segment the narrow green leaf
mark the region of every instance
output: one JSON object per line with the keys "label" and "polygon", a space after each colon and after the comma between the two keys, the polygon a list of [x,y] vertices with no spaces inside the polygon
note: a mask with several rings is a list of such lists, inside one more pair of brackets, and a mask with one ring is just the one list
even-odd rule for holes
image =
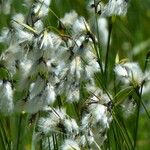
{"label": "narrow green leaf", "polygon": [[38,34],[38,32],[36,30],[29,26],[28,25],[16,20],[12,20],[21,25],[30,31],[36,34]]}
{"label": "narrow green leaf", "polygon": [[131,94],[134,90],[132,86],[128,86],[130,87],[125,88],[118,92],[114,98],[115,102],[114,101],[115,106],[117,106],[122,103],[125,99],[127,97]]}

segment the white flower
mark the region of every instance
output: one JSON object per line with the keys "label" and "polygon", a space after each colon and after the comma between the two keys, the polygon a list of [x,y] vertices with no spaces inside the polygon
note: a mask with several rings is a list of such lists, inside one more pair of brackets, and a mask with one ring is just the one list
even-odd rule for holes
{"label": "white flower", "polygon": [[30,93],[30,98],[31,100],[43,91],[45,86],[45,82],[42,78],[38,77],[36,81],[31,84],[29,89]]}
{"label": "white flower", "polygon": [[52,117],[54,116],[49,116],[49,118],[44,118],[44,117],[39,119],[38,125],[40,129],[39,128],[40,132],[43,132],[45,134],[49,134],[47,133],[52,132],[56,130],[57,130],[57,125],[59,124],[59,120],[56,116]]}
{"label": "white flower", "polygon": [[47,15],[49,11],[49,6],[51,2],[51,0],[43,0],[45,1],[41,0],[43,1],[39,1],[39,3],[35,3],[34,12],[34,13],[38,15],[39,18],[43,17]]}
{"label": "white flower", "polygon": [[72,28],[73,32],[73,33],[77,34],[87,32],[85,31],[90,30],[88,25],[84,18],[82,17],[78,18],[74,23]]}
{"label": "white flower", "polygon": [[122,103],[121,107],[122,105],[123,114],[125,118],[127,118],[135,113],[135,112],[137,105],[134,100],[135,99],[127,99]]}
{"label": "white flower", "polygon": [[67,97],[67,102],[73,103],[71,102],[79,101],[80,95],[80,91],[79,90],[80,86],[79,85],[79,81],[74,79],[77,78],[75,76],[73,77],[72,78],[70,74],[68,74],[68,80],[63,83],[65,86],[65,88],[63,89]]}
{"label": "white flower", "polygon": [[[69,59],[71,54],[71,50],[68,50],[68,47],[61,46],[60,45],[58,49],[57,49],[55,54],[57,55],[56,59],[57,57],[57,60],[59,60],[64,64],[65,61],[66,63]],[[60,62],[60,64],[61,64],[61,63]]]}
{"label": "white flower", "polygon": [[47,104],[45,101],[45,99],[43,99],[42,94],[40,94],[36,96],[31,99],[29,98],[25,105],[25,111],[29,113],[36,113],[41,110],[43,110],[43,109]]}
{"label": "white flower", "polygon": [[80,57],[75,57],[70,64],[70,71],[71,75],[73,75],[74,77],[74,75],[79,79],[81,77],[80,73],[82,70],[81,66],[81,62]]}
{"label": "white flower", "polygon": [[100,38],[102,46],[105,48],[106,48],[108,39],[108,23],[106,19],[107,18],[99,17],[98,20],[98,25],[99,33],[101,38]]}
{"label": "white flower", "polygon": [[137,63],[132,63],[126,62],[128,63],[120,64],[116,65],[116,66],[114,70],[120,80],[126,84],[132,83],[132,84],[136,86],[137,85],[141,85],[142,81],[143,81],[143,77],[144,77],[143,73],[141,69]]}
{"label": "white flower", "polygon": [[81,46],[85,39],[85,36],[81,36],[76,39],[76,43],[78,46],[79,48]]}
{"label": "white flower", "polygon": [[80,150],[80,148],[77,142],[75,142],[75,140],[70,139],[66,139],[61,147],[61,150]]}
{"label": "white flower", "polygon": [[12,19],[13,19],[12,25],[16,30],[21,29],[23,30],[23,26],[16,22],[14,21],[17,21],[23,23],[25,20],[25,18],[23,14],[19,13],[19,14],[14,15]]}
{"label": "white flower", "polygon": [[9,73],[12,75],[14,75],[16,72],[16,61],[18,61],[22,58],[23,54],[22,50],[21,52],[21,47],[16,43],[11,43],[8,48],[9,49],[6,49],[4,53],[1,55],[1,59],[4,61],[7,68],[8,71],[9,69]]}
{"label": "white flower", "polygon": [[44,49],[44,50],[49,48],[53,48],[57,49],[59,46],[61,42],[61,41],[60,37],[55,34],[51,32],[49,33],[45,30],[43,34],[39,37],[39,41],[41,42],[40,49]]}
{"label": "white flower", "polygon": [[11,40],[9,39],[11,38],[9,34],[9,29],[7,28],[3,28],[0,36],[0,43],[5,43]]}
{"label": "white flower", "polygon": [[14,107],[13,98],[13,92],[12,87],[10,82],[6,81],[3,83],[4,82],[0,80],[0,111],[5,115],[7,115],[13,112]]}
{"label": "white flower", "polygon": [[93,124],[98,123],[96,122],[100,122],[104,127],[104,128],[108,128],[109,126],[109,124],[107,115],[108,111],[107,113],[107,107],[103,105],[99,104],[91,104],[89,107],[89,109],[92,114],[93,120]]}
{"label": "white flower", "polygon": [[65,14],[64,18],[61,18],[60,20],[63,24],[64,25],[67,27],[71,27],[74,23],[74,22],[77,18],[78,15],[77,14],[75,11],[71,11],[71,12]]}
{"label": "white flower", "polygon": [[[64,70],[65,66],[65,62],[63,60],[62,63],[61,61],[55,69],[54,68],[55,75],[57,75],[58,76],[59,75],[64,73],[61,71],[67,72]],[[62,75],[62,76],[63,76],[64,75]]]}
{"label": "white flower", "polygon": [[76,44],[79,46],[75,46],[73,50],[74,54],[77,56],[79,56],[86,57],[87,53],[91,50],[88,46],[90,46],[88,44],[88,40],[90,40],[85,38],[87,37],[83,36],[81,36],[77,39],[76,40]]}
{"label": "white flower", "polygon": [[122,65],[118,64],[115,68],[114,70],[117,75],[120,76],[124,77],[128,77],[128,73],[126,69],[126,67],[125,69]]}
{"label": "white flower", "polygon": [[69,134],[73,134],[71,136],[75,134],[78,134],[79,130],[79,128],[76,122],[76,120],[71,118],[72,119],[65,119],[64,121],[64,125],[68,133]]}
{"label": "white flower", "polygon": [[59,131],[59,127],[58,125],[63,122],[64,119],[65,121],[66,115],[65,109],[57,109],[53,108],[47,117],[42,117],[40,118],[38,123],[39,129],[41,132],[44,132],[44,134],[47,134],[51,132],[55,132]]}
{"label": "white flower", "polygon": [[29,73],[30,70],[32,66],[32,61],[28,59],[24,58],[20,63],[20,67],[21,71],[23,77],[26,77]]}
{"label": "white flower", "polygon": [[127,8],[128,4],[126,0],[109,0],[109,1],[104,8],[104,10],[102,12],[101,16],[105,16],[103,17],[108,16],[117,15],[121,16],[125,16],[127,12]]}
{"label": "white flower", "polygon": [[105,94],[102,90],[94,86],[87,86],[87,89],[91,95],[91,99],[90,97],[87,101],[87,112],[83,115],[82,120],[82,128],[84,129],[88,128],[92,126],[93,127],[97,127],[95,126],[100,125],[100,129],[105,130],[103,129],[109,128],[109,124],[111,121],[111,116],[106,105],[106,104],[110,102],[111,98],[111,96],[108,92],[109,95]]}
{"label": "white flower", "polygon": [[67,96],[67,100],[68,102],[72,102],[79,101],[80,95],[79,87],[77,84],[77,88],[75,84],[74,84],[70,86],[70,90],[69,88],[67,93],[66,91]]}
{"label": "white flower", "polygon": [[56,96],[54,88],[50,83],[47,83],[47,85],[44,91],[43,98],[43,100],[44,98],[46,102],[49,106],[49,104],[53,104],[55,102]]}
{"label": "white flower", "polygon": [[52,38],[50,33],[48,33],[45,29],[44,33],[41,38],[42,38],[41,45],[40,44],[40,49],[44,48],[53,47],[53,43]]}
{"label": "white flower", "polygon": [[87,63],[89,64],[85,66],[86,75],[88,79],[90,79],[95,75],[93,74],[97,72],[100,71],[100,68],[98,63],[94,58]]}
{"label": "white flower", "polygon": [[51,4],[51,0],[41,0],[39,1],[44,2],[45,5],[49,6]]}
{"label": "white flower", "polygon": [[107,93],[107,94],[103,92],[100,88],[97,88],[97,87],[93,85],[91,86],[92,85],[87,85],[86,90],[87,88],[87,90],[91,95],[93,97],[90,98],[92,102],[99,102],[101,104],[106,104],[110,102],[112,98],[111,94],[109,93]]}
{"label": "white flower", "polygon": [[42,21],[40,20],[36,21],[34,24],[34,28],[38,33],[42,32],[43,29],[43,25],[44,26]]}
{"label": "white flower", "polygon": [[28,41],[30,41],[31,42],[33,38],[33,34],[28,32],[21,29],[18,29],[16,33],[16,36],[18,40],[18,43],[22,43]]}
{"label": "white flower", "polygon": [[95,103],[91,104],[90,104],[89,108],[88,106],[89,113],[84,115],[84,117],[82,119],[82,129],[86,129],[90,127],[90,126],[94,127],[98,126],[96,125],[99,124],[102,126],[99,128],[104,129],[109,128],[109,123],[111,120],[108,116],[107,107],[103,105],[97,103],[93,104]]}
{"label": "white flower", "polygon": [[89,112],[88,114],[86,114],[82,117],[82,121],[80,122],[82,122],[81,129],[83,130],[88,128],[89,126],[90,128],[90,123],[93,123],[91,121],[92,117],[91,119],[92,115],[91,116]]}
{"label": "white flower", "polygon": [[84,135],[79,136],[77,140],[80,145],[86,146],[87,144],[91,145],[94,141],[94,136],[91,130],[85,129],[86,130],[82,130],[83,134]]}

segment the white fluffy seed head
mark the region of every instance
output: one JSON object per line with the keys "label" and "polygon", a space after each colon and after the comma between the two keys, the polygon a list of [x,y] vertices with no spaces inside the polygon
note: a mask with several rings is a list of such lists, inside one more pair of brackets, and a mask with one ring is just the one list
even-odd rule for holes
{"label": "white fluffy seed head", "polygon": [[115,69],[114,70],[116,74],[121,81],[126,84],[132,83],[132,85],[136,86],[136,85],[140,86],[144,78],[144,77],[143,73],[141,69],[137,63],[132,63],[126,62],[128,63],[120,64],[116,65]]}
{"label": "white fluffy seed head", "polygon": [[63,23],[64,26],[65,24],[65,27],[71,27],[76,19],[77,19],[78,16],[76,12],[75,11],[71,11],[71,12],[65,14],[65,16],[59,20]]}
{"label": "white fluffy seed head", "polygon": [[[16,30],[20,29],[18,30],[22,29],[21,30],[23,29],[23,26],[18,23],[16,23],[19,22],[24,23],[25,19],[24,15],[20,13],[19,13],[15,15],[14,15],[12,19],[13,19],[12,25]],[[14,21],[18,21],[16,22]]]}
{"label": "white fluffy seed head", "polygon": [[72,119],[65,119],[64,121],[64,125],[69,135],[70,134],[74,135],[78,134],[79,130],[79,128],[76,122],[76,120],[71,118]]}
{"label": "white fluffy seed head", "polygon": [[107,107],[103,106],[105,105],[97,104],[93,104],[91,105],[90,105],[89,109],[92,115],[93,119],[93,124],[98,123],[96,122],[100,122],[104,127],[105,128],[109,127],[107,113]]}
{"label": "white fluffy seed head", "polygon": [[16,33],[16,36],[18,40],[18,43],[28,42],[26,41],[31,42],[33,39],[33,34],[29,32],[25,31],[21,29],[18,29]]}
{"label": "white fluffy seed head", "polygon": [[45,105],[44,100],[40,97],[42,96],[38,95],[34,97],[33,98],[28,100],[26,103],[25,107],[25,111],[32,114],[36,113],[41,110],[42,110]]}
{"label": "white fluffy seed head", "polygon": [[86,130],[83,131],[83,135],[82,135],[77,138],[77,143],[78,141],[79,145],[82,145],[83,147],[87,145],[87,144],[91,145],[94,141],[94,136],[91,130],[86,129]]}
{"label": "white fluffy seed head", "polygon": [[70,139],[66,139],[62,145],[61,148],[61,150],[80,150],[80,148],[78,144],[75,140]]}
{"label": "white fluffy seed head", "polygon": [[72,89],[68,90],[67,95],[67,101],[70,102],[70,103],[79,101],[80,95],[79,87],[77,88],[73,88],[72,86]]}
{"label": "white fluffy seed head", "polygon": [[11,40],[9,39],[11,38],[9,34],[9,29],[5,27],[3,28],[2,29],[0,35],[0,43],[4,43],[5,41],[5,43]]}
{"label": "white fluffy seed head", "polygon": [[77,76],[75,77],[79,79],[81,77],[81,73],[82,69],[80,57],[75,57],[70,64],[70,71],[71,75],[75,76]]}
{"label": "white fluffy seed head", "polygon": [[39,20],[35,22],[34,25],[34,29],[39,33],[41,33],[43,29],[43,25],[44,26],[42,21],[40,20]]}
{"label": "white fluffy seed head", "polygon": [[[44,0],[44,4],[48,6],[51,4],[51,0]],[[43,0],[42,1],[43,3]]]}
{"label": "white fluffy seed head", "polygon": [[47,50],[51,51],[49,50],[51,49],[57,49],[59,46],[61,42],[61,41],[60,37],[55,34],[51,32],[47,32],[46,29],[43,34],[41,34],[40,38],[39,36],[39,41],[41,44],[40,45],[40,49]]}
{"label": "white fluffy seed head", "polygon": [[33,98],[39,94],[43,91],[45,86],[45,82],[42,78],[38,77],[36,81],[32,83],[31,83],[29,91],[30,91],[30,100],[32,100],[32,98]]}
{"label": "white fluffy seed head", "polygon": [[94,58],[87,63],[89,64],[85,66],[85,70],[86,76],[89,80],[90,79],[95,75],[93,74],[97,72],[101,69],[100,68],[98,63]]}
{"label": "white fluffy seed head", "polygon": [[2,82],[4,81],[0,81],[0,98],[1,96],[0,101],[0,110],[4,115],[8,115],[12,113],[14,109],[13,96],[13,92],[12,88],[11,83],[7,81],[4,83]]}
{"label": "white fluffy seed head", "polygon": [[32,65],[32,61],[26,58],[25,58],[21,61],[20,65],[20,69],[23,77],[27,77],[27,75],[28,75]]}
{"label": "white fluffy seed head", "polygon": [[99,33],[101,38],[100,39],[101,42],[104,49],[106,49],[108,38],[108,24],[107,19],[103,17],[99,17],[98,19]]}
{"label": "white fluffy seed head", "polygon": [[88,24],[83,17],[81,17],[77,19],[74,23],[72,28],[73,32],[74,33],[79,34],[84,33],[88,30],[90,30],[89,26],[88,25]]}
{"label": "white fluffy seed head", "polygon": [[39,119],[38,126],[39,126],[39,130],[45,134],[51,133],[52,132],[56,132],[60,130],[58,126],[60,123],[60,122],[64,122],[65,118],[66,118],[66,114],[65,109],[59,109],[55,108],[57,109],[51,109],[48,116],[47,117],[43,117]]}
{"label": "white fluffy seed head", "polygon": [[51,2],[51,0],[43,0],[45,1],[41,0],[38,2],[40,3],[35,3],[35,5],[34,10],[33,10],[35,14],[37,14],[39,18],[43,17],[47,15],[48,15],[49,10],[49,6]]}
{"label": "white fluffy seed head", "polygon": [[44,91],[44,93],[43,100],[45,98],[47,104],[50,105],[54,103],[56,98],[55,90],[53,86],[52,85],[48,83]]}
{"label": "white fluffy seed head", "polygon": [[117,15],[120,16],[125,16],[127,12],[128,3],[124,0],[109,0],[109,1],[104,8],[101,15],[102,16],[106,17],[107,16]]}

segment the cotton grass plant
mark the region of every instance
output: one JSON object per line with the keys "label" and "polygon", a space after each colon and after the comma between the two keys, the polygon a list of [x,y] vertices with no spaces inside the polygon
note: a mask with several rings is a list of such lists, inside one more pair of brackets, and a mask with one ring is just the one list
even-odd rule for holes
{"label": "cotton grass plant", "polygon": [[[87,19],[77,14],[75,10],[66,13],[62,18],[58,17],[57,12],[54,12],[51,6],[51,0],[36,0],[32,3],[26,0],[22,2],[25,7],[30,7],[27,14],[14,14],[11,19],[11,27],[3,29],[1,33],[0,42],[6,44],[6,49],[3,50],[0,56],[0,71],[1,69],[0,87],[0,149],[33,150],[81,150],[112,149],[119,150],[123,149],[134,150],[137,148],[138,129],[140,110],[142,106],[150,119],[150,116],[146,106],[142,100],[142,96],[147,93],[150,80],[148,66],[149,53],[147,54],[144,69],[141,68],[138,62],[132,62],[132,60],[125,60],[120,58],[118,53],[114,59],[114,65],[111,71],[109,67],[109,56],[111,49],[113,26],[118,17],[125,17],[130,2],[123,0],[110,0],[106,3],[99,1],[89,1],[87,8],[90,17]],[[57,22],[57,26],[46,25],[43,20],[49,16],[53,16]],[[133,116],[134,125],[132,131],[126,123],[126,118]],[[128,114],[123,110],[131,107]],[[112,71],[113,77],[109,76]],[[5,5],[12,4],[7,2]]]}

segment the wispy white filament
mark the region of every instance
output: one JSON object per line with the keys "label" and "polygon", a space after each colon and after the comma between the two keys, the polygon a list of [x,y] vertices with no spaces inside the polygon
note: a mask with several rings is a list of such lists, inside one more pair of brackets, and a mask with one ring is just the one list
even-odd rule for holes
{"label": "wispy white filament", "polygon": [[127,1],[123,0],[109,0],[109,1],[104,8],[104,10],[102,12],[102,16],[105,16],[103,17],[108,16],[116,15],[121,16],[125,16],[127,12],[127,9],[128,5]]}
{"label": "wispy white filament", "polygon": [[134,86],[134,84],[137,85],[141,85],[142,82],[144,78],[143,72],[142,71],[137,63],[133,63],[127,62],[128,63],[120,64],[116,65],[115,69],[114,70],[117,75],[121,81],[127,84],[132,83]]}
{"label": "wispy white filament", "polygon": [[2,82],[4,81],[0,81],[0,110],[4,115],[8,115],[12,113],[14,108],[13,97],[13,92],[12,88],[11,83],[7,81],[4,83]]}
{"label": "wispy white filament", "polygon": [[80,148],[78,144],[73,140],[69,139],[67,139],[67,141],[66,139],[61,147],[61,150],[80,150]]}

